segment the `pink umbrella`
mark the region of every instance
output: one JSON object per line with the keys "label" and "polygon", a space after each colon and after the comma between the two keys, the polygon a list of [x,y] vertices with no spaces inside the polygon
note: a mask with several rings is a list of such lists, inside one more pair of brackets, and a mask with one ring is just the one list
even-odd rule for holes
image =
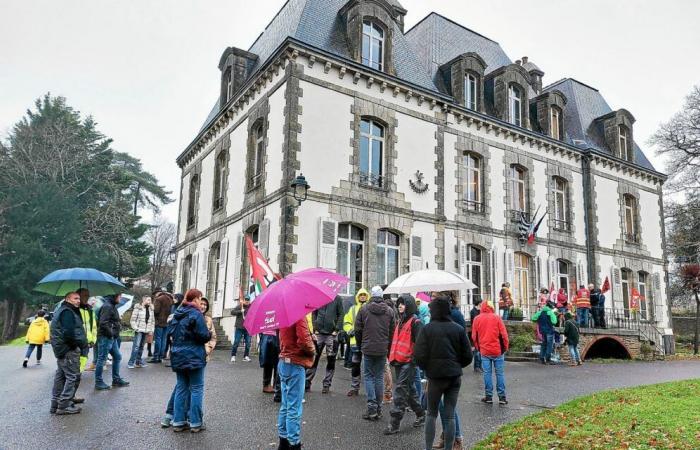
{"label": "pink umbrella", "polygon": [[416,298],[420,300],[429,303],[431,300],[431,296],[424,292],[420,292],[416,294]]}
{"label": "pink umbrella", "polygon": [[309,313],[330,303],[349,282],[349,278],[326,269],[312,268],[288,275],[283,279],[273,283],[258,296],[252,303],[243,324],[251,335],[291,326]]}

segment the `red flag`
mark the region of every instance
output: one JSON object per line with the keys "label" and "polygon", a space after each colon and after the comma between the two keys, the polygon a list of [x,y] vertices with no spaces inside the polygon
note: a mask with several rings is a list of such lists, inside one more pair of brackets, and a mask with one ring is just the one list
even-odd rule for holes
{"label": "red flag", "polygon": [[250,273],[251,282],[254,287],[254,292],[255,296],[259,295],[262,291],[268,287],[271,282],[279,278],[271,269],[266,259],[254,245],[250,237],[246,235],[246,246],[248,254],[248,258],[251,270]]}
{"label": "red flag", "polygon": [[609,277],[606,276],[606,278],[601,289],[601,293],[604,294],[609,291],[611,287],[610,284]]}
{"label": "red flag", "polygon": [[[534,227],[531,227],[529,234],[528,232],[528,237],[527,241],[528,245],[530,245],[534,244],[537,232],[543,220],[547,213],[546,210],[545,212]],[[534,221],[533,219],[533,223],[534,225]]]}

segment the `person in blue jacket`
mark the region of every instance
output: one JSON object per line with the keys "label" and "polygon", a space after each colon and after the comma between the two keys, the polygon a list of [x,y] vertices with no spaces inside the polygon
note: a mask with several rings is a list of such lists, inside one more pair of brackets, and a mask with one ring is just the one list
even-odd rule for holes
{"label": "person in blue jacket", "polygon": [[174,401],[174,415],[172,423],[173,431],[178,432],[190,428],[191,432],[195,433],[205,429],[202,414],[204,387],[204,369],[206,365],[206,355],[205,344],[209,341],[211,336],[200,308],[203,294],[198,289],[189,289],[185,295],[185,299],[177,310],[168,326],[168,333],[172,338],[171,351],[171,358],[172,370],[176,373],[177,379]]}

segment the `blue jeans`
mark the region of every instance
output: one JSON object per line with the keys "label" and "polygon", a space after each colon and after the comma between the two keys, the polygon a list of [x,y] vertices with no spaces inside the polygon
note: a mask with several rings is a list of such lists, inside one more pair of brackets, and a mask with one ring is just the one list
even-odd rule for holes
{"label": "blue jeans", "polygon": [[122,359],[122,356],[119,349],[120,340],[101,336],[98,339],[98,355],[95,373],[95,384],[103,383],[103,371],[109,353],[112,357],[112,383],[121,379],[119,371],[120,371],[120,363]]}
{"label": "blue jeans", "polygon": [[25,359],[29,359],[31,356],[33,352],[34,348],[38,349],[37,350],[36,359],[38,363],[41,359],[42,357],[42,353],[43,345],[41,344],[29,344],[27,350],[25,354]]}
{"label": "blue jeans", "polygon": [[173,408],[174,416],[172,426],[182,426],[188,421],[191,427],[197,427],[202,426],[204,387],[204,366],[203,368],[178,371],[175,372],[177,379],[173,404]]}
{"label": "blue jeans", "polygon": [[136,332],[134,335],[134,339],[132,345],[132,349],[128,365],[132,366],[135,364],[144,365],[144,361],[142,356],[147,334],[142,332]]}
{"label": "blue jeans", "polygon": [[546,362],[551,360],[551,356],[554,344],[554,333],[542,333],[543,338],[542,342],[540,346],[540,351],[539,358],[541,362]]}
{"label": "blue jeans", "polygon": [[498,357],[491,357],[482,355],[482,360],[484,372],[485,395],[492,398],[493,392],[492,369],[495,368],[497,384],[497,391],[499,398],[504,398],[506,395],[506,391],[504,371],[504,356],[502,355]]}
{"label": "blue jeans", "polygon": [[588,324],[589,318],[589,308],[577,308],[576,310],[576,314],[577,322],[580,327],[587,327],[590,325]]}
{"label": "blue jeans", "polygon": [[278,434],[280,438],[286,438],[292,446],[301,442],[301,420],[303,409],[302,401],[304,396],[305,382],[305,368],[300,365],[288,363],[281,359],[278,364],[278,370],[281,386],[281,393],[282,399],[278,416]]}
{"label": "blue jeans", "polygon": [[510,310],[509,308],[507,309],[505,309],[501,310],[502,316],[502,320],[508,320],[509,316]]}
{"label": "blue jeans", "polygon": [[473,359],[474,363],[473,368],[475,372],[481,369],[482,369],[482,358],[480,352],[474,350],[473,355]]}
{"label": "blue jeans", "polygon": [[244,353],[244,357],[248,357],[249,355],[251,343],[251,337],[249,333],[248,333],[246,329],[240,329],[236,328],[235,333],[234,342],[232,347],[231,356],[236,356],[238,347],[240,343],[241,339],[243,339],[245,348]]}
{"label": "blue jeans", "polygon": [[154,338],[153,361],[160,361],[164,358],[166,350],[167,332],[167,327],[155,327]]}
{"label": "blue jeans", "polygon": [[577,363],[582,361],[581,360],[580,355],[578,349],[578,345],[570,344],[568,344],[568,348],[571,359],[573,363]]}
{"label": "blue jeans", "polygon": [[[445,416],[445,409],[444,402],[441,398],[439,408],[440,417],[443,430],[444,430],[448,427],[447,419]],[[455,427],[455,438],[463,438],[461,431],[460,426],[460,421],[457,407],[454,411]]]}
{"label": "blue jeans", "polygon": [[377,356],[363,355],[363,360],[364,368],[363,373],[365,380],[365,388],[367,396],[367,401],[368,413],[373,414],[377,414],[381,409],[381,404],[384,391],[384,372],[387,357],[385,355]]}

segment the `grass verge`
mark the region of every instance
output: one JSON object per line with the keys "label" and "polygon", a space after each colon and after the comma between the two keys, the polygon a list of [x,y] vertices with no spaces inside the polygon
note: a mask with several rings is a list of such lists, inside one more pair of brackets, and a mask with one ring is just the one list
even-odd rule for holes
{"label": "grass verge", "polygon": [[506,449],[510,450],[549,449],[698,449],[700,440],[700,379],[690,380],[602,392],[570,401],[554,409],[532,415],[501,428],[476,445],[475,449]]}

